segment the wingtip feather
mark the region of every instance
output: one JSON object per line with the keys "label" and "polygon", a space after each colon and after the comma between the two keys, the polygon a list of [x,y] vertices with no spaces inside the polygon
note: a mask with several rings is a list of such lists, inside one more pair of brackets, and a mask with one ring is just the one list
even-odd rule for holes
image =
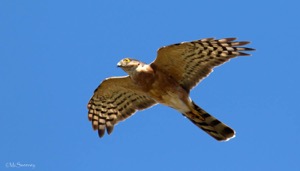
{"label": "wingtip feather", "polygon": [[238,56],[251,56],[251,54],[246,53],[242,52],[238,52]]}
{"label": "wingtip feather", "polygon": [[227,42],[231,42],[237,39],[237,38],[232,37],[230,38],[224,38],[217,40],[222,43]]}
{"label": "wingtip feather", "polygon": [[99,137],[102,138],[104,136],[105,132],[105,125],[99,125],[98,132]]}
{"label": "wingtip feather", "polygon": [[243,46],[245,52],[246,51],[255,51],[257,49],[244,47]]}

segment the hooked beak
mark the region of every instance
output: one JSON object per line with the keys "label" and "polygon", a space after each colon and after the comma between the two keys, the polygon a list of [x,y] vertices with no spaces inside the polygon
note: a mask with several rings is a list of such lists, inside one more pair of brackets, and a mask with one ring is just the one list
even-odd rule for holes
{"label": "hooked beak", "polygon": [[118,64],[117,62],[117,67],[121,67],[122,65],[120,61]]}

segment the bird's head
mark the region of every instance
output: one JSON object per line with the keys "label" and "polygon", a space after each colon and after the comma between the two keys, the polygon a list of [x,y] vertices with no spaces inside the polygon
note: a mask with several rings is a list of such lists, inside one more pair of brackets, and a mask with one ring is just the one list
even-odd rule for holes
{"label": "bird's head", "polygon": [[117,66],[123,69],[124,71],[130,75],[135,71],[138,66],[140,66],[140,64],[143,64],[139,61],[131,58],[125,58],[123,59],[119,62],[118,62]]}

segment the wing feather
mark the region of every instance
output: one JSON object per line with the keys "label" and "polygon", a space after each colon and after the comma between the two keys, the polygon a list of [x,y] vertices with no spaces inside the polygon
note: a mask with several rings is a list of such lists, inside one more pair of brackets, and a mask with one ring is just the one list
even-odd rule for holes
{"label": "wing feather", "polygon": [[109,135],[112,132],[115,125],[119,122],[129,117],[133,114],[138,110],[145,109],[157,103],[153,99],[149,98],[145,93],[132,83],[131,79],[127,76],[128,77],[115,77],[109,78],[103,81],[94,92],[94,94],[91,98],[87,106],[88,110],[88,118],[92,123],[93,129],[98,131],[99,136],[102,137],[105,135],[105,129]]}
{"label": "wing feather", "polygon": [[251,42],[243,41],[235,42],[236,38],[226,38],[217,40],[213,38],[206,38],[204,39],[198,40],[190,42],[184,42],[163,47],[159,49],[157,53],[157,57],[151,65],[156,68],[166,73],[171,76],[175,79],[188,91],[198,84],[197,83],[207,76],[212,72],[213,68],[224,63],[232,58],[239,56],[248,56],[250,55],[241,51],[250,51],[255,49],[240,46],[246,45]]}

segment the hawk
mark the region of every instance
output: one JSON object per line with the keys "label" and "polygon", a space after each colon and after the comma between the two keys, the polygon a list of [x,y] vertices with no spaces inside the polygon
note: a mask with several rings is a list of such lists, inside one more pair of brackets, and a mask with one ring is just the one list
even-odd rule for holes
{"label": "hawk", "polygon": [[226,141],[235,136],[235,131],[208,113],[192,101],[189,95],[191,89],[212,72],[214,67],[218,66],[231,59],[238,56],[250,56],[242,51],[250,51],[255,49],[240,46],[250,43],[246,41],[235,41],[237,38],[226,38],[222,39],[206,38],[199,40],[179,43],[159,48],[157,52],[157,58],[150,64],[146,64],[140,61],[130,58],[123,59],[116,65],[126,72],[129,76],[107,78],[97,88],[87,105],[88,111],[88,118],[92,123],[93,130],[98,130],[99,137],[103,137],[106,131],[111,134],[116,124],[121,121],[133,115],[136,111],[145,109],[157,104],[162,104],[171,107],[181,113],[193,123],[218,141]]}

